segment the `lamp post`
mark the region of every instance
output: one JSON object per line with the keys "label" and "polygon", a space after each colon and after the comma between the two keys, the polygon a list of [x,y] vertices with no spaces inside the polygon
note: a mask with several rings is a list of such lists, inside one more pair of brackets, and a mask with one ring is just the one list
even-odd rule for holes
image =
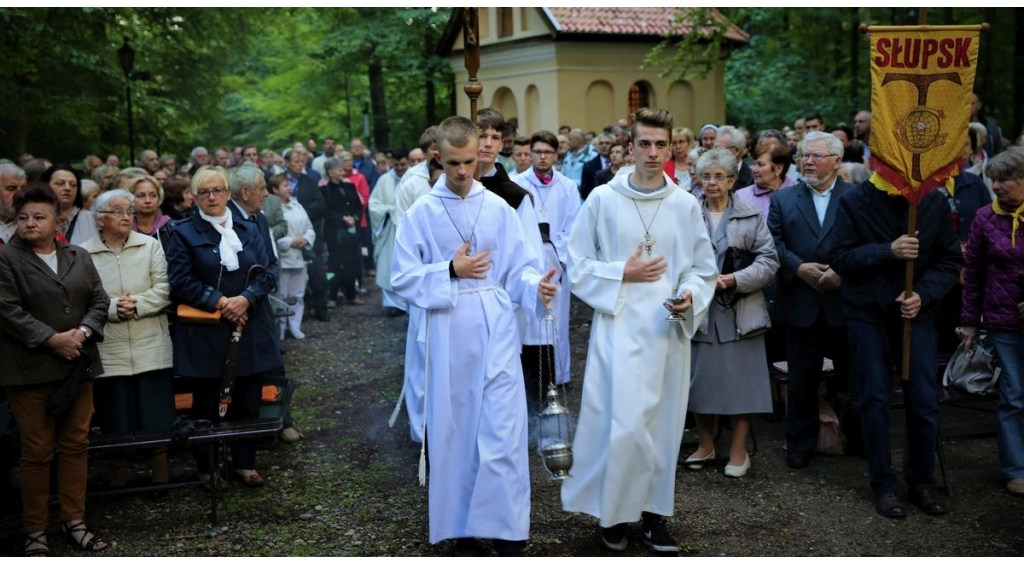
{"label": "lamp post", "polygon": [[134,156],[135,156],[133,116],[131,94],[131,86],[132,72],[134,64],[135,51],[129,44],[126,36],[122,45],[118,50],[117,53],[120,66],[124,73],[126,78],[126,92],[128,123],[128,129],[130,153],[129,166],[135,166]]}

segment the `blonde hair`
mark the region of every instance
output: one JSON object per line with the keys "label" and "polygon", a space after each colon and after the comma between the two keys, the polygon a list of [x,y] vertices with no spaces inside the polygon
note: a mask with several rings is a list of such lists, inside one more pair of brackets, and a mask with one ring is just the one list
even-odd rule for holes
{"label": "blonde hair", "polygon": [[124,189],[134,196],[138,185],[145,182],[148,182],[152,184],[156,187],[160,202],[163,202],[164,198],[164,190],[161,182],[154,177],[148,174],[133,177],[124,188]]}
{"label": "blonde hair", "polygon": [[190,189],[193,195],[198,195],[198,190],[211,179],[219,179],[222,184],[222,188],[227,191],[228,189],[228,180],[226,170],[222,167],[214,165],[204,165],[198,169],[192,178]]}

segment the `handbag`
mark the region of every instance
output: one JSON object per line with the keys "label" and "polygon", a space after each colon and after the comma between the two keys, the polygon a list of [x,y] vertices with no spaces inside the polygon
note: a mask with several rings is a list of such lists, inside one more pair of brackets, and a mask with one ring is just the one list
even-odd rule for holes
{"label": "handbag", "polygon": [[[187,323],[209,325],[214,325],[220,322],[221,318],[221,310],[216,310],[212,312],[208,312],[187,304],[182,303],[177,306],[176,311],[177,319],[183,323]],[[218,278],[217,289],[219,289],[223,272],[223,266],[221,266]]]}
{"label": "handbag", "polygon": [[[736,247],[729,247],[726,251],[723,262],[723,266],[721,270],[721,275],[732,274],[745,269],[753,265],[757,258],[758,254],[754,252]],[[728,308],[734,306],[742,295],[733,288],[716,293],[715,301],[724,307]]]}
{"label": "handbag", "polygon": [[974,347],[970,351],[965,350],[963,341],[958,345],[949,361],[943,376],[943,386],[948,387],[953,386],[972,394],[987,395],[996,393],[1001,370],[997,364],[993,354],[983,345],[984,332],[979,337]]}
{"label": "handbag", "polygon": [[60,420],[68,413],[78,394],[81,384],[93,378],[91,370],[92,359],[88,353],[81,351],[73,364],[70,374],[53,387],[46,401],[45,412],[55,419]]}

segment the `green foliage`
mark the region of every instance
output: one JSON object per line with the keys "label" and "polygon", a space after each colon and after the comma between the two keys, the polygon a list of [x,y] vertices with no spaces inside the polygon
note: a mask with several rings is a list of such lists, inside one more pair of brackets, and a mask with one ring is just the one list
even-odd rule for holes
{"label": "green foliage", "polygon": [[671,82],[688,79],[703,79],[718,66],[720,49],[725,41],[725,34],[731,24],[716,8],[700,7],[677,8],[674,19],[676,26],[697,30],[697,33],[688,33],[678,36],[668,32],[664,40],[654,47],[644,60],[644,67],[666,66],[659,76]]}

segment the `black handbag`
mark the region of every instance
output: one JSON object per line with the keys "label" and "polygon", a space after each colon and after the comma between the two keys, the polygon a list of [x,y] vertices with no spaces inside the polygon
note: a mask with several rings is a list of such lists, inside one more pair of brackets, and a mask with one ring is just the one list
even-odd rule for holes
{"label": "black handbag", "polygon": [[76,399],[81,385],[93,378],[91,370],[92,359],[88,353],[81,351],[72,365],[70,374],[53,387],[46,401],[45,410],[48,415],[58,420],[62,419],[68,412]]}
{"label": "black handbag", "polygon": [[[745,269],[754,264],[758,255],[754,252],[736,247],[729,247],[726,251],[721,272],[722,275],[731,274]],[[725,307],[732,307],[743,294],[737,292],[735,288],[731,288],[717,293],[715,300],[721,305]]]}

